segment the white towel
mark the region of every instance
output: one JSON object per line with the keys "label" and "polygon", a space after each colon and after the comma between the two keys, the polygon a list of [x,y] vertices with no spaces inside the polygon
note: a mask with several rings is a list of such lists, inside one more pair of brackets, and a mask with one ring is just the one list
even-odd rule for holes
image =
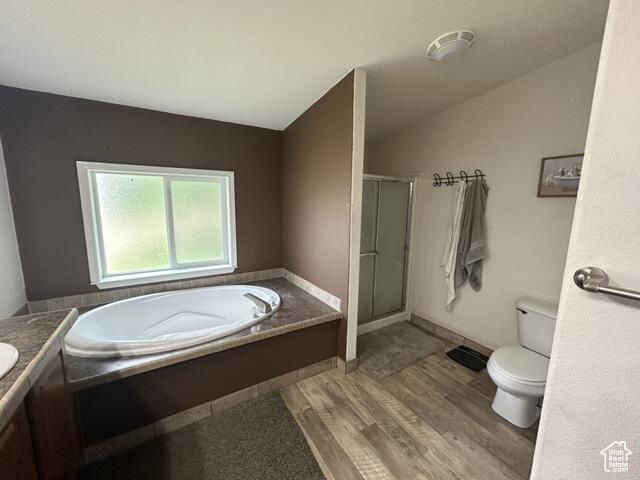
{"label": "white towel", "polygon": [[461,226],[461,220],[467,183],[463,181],[459,181],[456,185],[453,213],[448,232],[448,236],[442,261],[441,266],[443,268],[448,289],[446,308],[449,311],[456,297],[455,284],[455,277],[456,259]]}

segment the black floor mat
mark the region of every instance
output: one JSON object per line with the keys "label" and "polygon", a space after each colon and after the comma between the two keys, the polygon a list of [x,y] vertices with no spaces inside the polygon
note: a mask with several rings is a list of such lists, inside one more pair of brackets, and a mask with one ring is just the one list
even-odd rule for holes
{"label": "black floor mat", "polygon": [[486,367],[489,357],[486,356],[466,346],[459,346],[447,352],[447,356],[458,363],[474,371],[480,371]]}

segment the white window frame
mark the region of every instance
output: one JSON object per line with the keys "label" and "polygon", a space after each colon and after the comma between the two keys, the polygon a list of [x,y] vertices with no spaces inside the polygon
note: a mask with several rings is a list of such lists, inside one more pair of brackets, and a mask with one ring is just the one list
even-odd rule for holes
{"label": "white window frame", "polygon": [[[234,181],[234,171],[225,171],[118,164],[76,161],[91,284],[101,289],[127,286],[231,273],[237,268],[236,229]],[[122,274],[108,274],[106,269],[98,204],[96,200],[95,173],[139,174],[163,178],[166,219],[170,268],[130,272]],[[185,264],[177,264],[175,256],[174,234],[170,182],[173,180],[206,181],[219,183],[224,186],[223,199],[223,243],[224,257],[222,261]]]}

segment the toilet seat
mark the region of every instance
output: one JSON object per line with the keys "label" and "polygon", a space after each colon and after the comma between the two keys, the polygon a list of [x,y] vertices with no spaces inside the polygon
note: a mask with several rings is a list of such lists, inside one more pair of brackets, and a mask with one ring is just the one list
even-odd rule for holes
{"label": "toilet seat", "polygon": [[515,346],[508,346],[497,349],[491,356],[496,367],[504,374],[526,383],[535,383],[546,382],[547,372],[549,364],[549,359],[537,353],[517,345]]}
{"label": "toilet seat", "polygon": [[490,357],[487,368],[489,374],[498,387],[512,394],[539,397],[543,396],[546,383],[546,379],[549,362],[548,358],[519,346],[509,346],[497,349]]}

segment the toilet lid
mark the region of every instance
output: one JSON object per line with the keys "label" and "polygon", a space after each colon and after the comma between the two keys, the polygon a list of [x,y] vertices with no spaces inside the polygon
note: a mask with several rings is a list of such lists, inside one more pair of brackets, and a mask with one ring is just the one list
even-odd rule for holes
{"label": "toilet lid", "polygon": [[530,382],[546,382],[549,359],[541,355],[519,346],[500,347],[492,354],[491,359],[495,367],[505,374],[515,379]]}

